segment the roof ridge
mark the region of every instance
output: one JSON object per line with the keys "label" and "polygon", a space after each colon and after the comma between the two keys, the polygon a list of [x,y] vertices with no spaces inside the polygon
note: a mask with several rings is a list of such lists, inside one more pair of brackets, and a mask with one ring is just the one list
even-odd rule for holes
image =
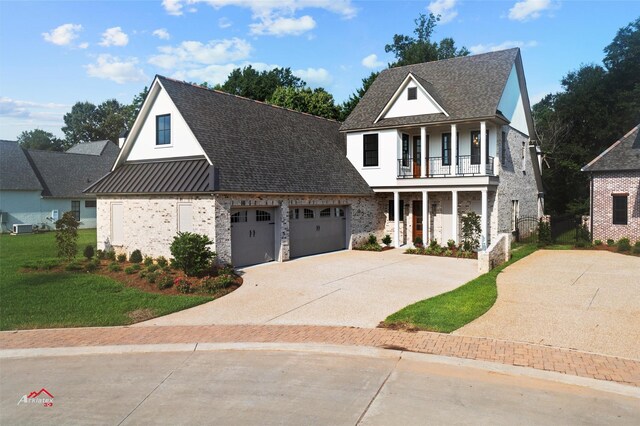
{"label": "roof ridge", "polygon": [[430,64],[444,62],[454,60],[459,60],[467,58],[476,58],[482,56],[515,50],[519,50],[519,47],[512,47],[514,48],[503,49],[494,51],[484,52],[476,54],[463,56],[457,56],[449,58],[440,59],[435,61],[429,61],[412,64],[410,64],[388,68],[387,68],[381,72],[400,69],[408,67],[412,67],[417,65]]}
{"label": "roof ridge", "polygon": [[640,130],[640,124],[638,124],[628,132],[617,140],[591,161],[588,164],[581,168],[581,171],[586,171],[610,152],[615,148],[621,144],[623,140],[624,140],[628,137],[633,133]]}
{"label": "roof ridge", "polygon": [[50,153],[54,154],[71,155],[75,155],[91,157],[98,157],[102,155],[102,153],[98,155],[92,154],[81,153],[77,153],[65,151],[42,150],[36,149],[26,149],[26,151],[38,153]]}
{"label": "roof ridge", "polygon": [[337,120],[323,117],[308,113],[295,110],[289,108],[283,107],[277,105],[271,104],[265,101],[261,101],[238,95],[230,93],[215,89],[202,86],[197,84],[166,77],[161,75],[156,75],[159,77],[167,80],[197,88],[211,92],[229,96],[248,101],[260,104],[287,111],[300,114],[314,118],[331,122],[334,122],[341,125],[341,122]]}

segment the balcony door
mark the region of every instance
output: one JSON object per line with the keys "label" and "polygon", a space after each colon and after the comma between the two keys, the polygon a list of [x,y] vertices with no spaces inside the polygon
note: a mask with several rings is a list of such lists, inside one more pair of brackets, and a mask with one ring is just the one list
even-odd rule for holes
{"label": "balcony door", "polygon": [[422,158],[420,138],[419,136],[414,136],[413,139],[413,177],[420,177],[421,173],[421,164]]}

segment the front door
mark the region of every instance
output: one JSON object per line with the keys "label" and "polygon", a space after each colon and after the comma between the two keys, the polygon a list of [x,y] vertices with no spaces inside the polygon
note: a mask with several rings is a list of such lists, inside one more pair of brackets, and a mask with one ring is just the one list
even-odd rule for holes
{"label": "front door", "polygon": [[413,240],[415,241],[416,238],[419,237],[423,240],[423,223],[422,204],[422,200],[414,200],[413,203],[413,211],[412,209],[413,217]]}
{"label": "front door", "polygon": [[420,177],[421,173],[421,150],[420,137],[414,135],[413,142],[413,177]]}

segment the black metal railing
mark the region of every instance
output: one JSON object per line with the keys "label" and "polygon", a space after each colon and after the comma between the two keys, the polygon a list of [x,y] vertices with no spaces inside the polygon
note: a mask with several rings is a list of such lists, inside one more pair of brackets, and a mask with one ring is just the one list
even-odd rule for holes
{"label": "black metal railing", "polygon": [[[456,166],[457,175],[463,176],[474,175],[481,175],[481,169],[480,158],[469,155],[464,156],[458,156],[458,160]],[[427,177],[438,177],[451,175],[452,168],[449,161],[443,161],[443,157],[428,157],[427,162],[426,173]],[[399,178],[417,178],[421,176],[421,167],[418,163],[414,161],[413,157],[408,156],[397,160],[398,167],[397,169]],[[494,157],[489,156],[486,165],[486,175],[494,175]]]}

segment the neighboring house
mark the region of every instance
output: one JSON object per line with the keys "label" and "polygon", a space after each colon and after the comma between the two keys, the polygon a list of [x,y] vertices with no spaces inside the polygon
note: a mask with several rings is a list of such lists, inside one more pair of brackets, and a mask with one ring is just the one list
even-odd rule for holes
{"label": "neighboring house", "polygon": [[14,224],[36,225],[40,228],[49,229],[56,228],[54,223],[64,212],[72,211],[80,222],[80,228],[96,228],[96,196],[82,192],[85,188],[108,173],[119,152],[118,146],[110,141],[99,141],[77,145],[65,152],[30,150],[23,149],[18,143],[10,141],[0,141],[0,204],[2,232],[11,232]]}
{"label": "neighboring house", "polygon": [[592,161],[581,169],[590,174],[591,211],[590,216],[592,238],[603,241],[609,239],[618,240],[625,237],[630,239],[632,244],[636,241],[640,241],[640,124],[639,124]]}
{"label": "neighboring house", "polygon": [[543,193],[540,170],[539,149],[535,146],[533,124],[519,48],[394,68],[382,71],[341,127],[347,138],[347,157],[376,193],[380,208],[385,212],[385,229],[377,234],[392,234],[395,247],[410,242],[419,237],[425,241],[436,240],[442,245],[451,239],[459,242],[461,233],[461,215],[474,210],[481,218],[482,229],[481,246],[485,246],[500,233],[513,232],[518,216],[541,217],[543,210]]}

